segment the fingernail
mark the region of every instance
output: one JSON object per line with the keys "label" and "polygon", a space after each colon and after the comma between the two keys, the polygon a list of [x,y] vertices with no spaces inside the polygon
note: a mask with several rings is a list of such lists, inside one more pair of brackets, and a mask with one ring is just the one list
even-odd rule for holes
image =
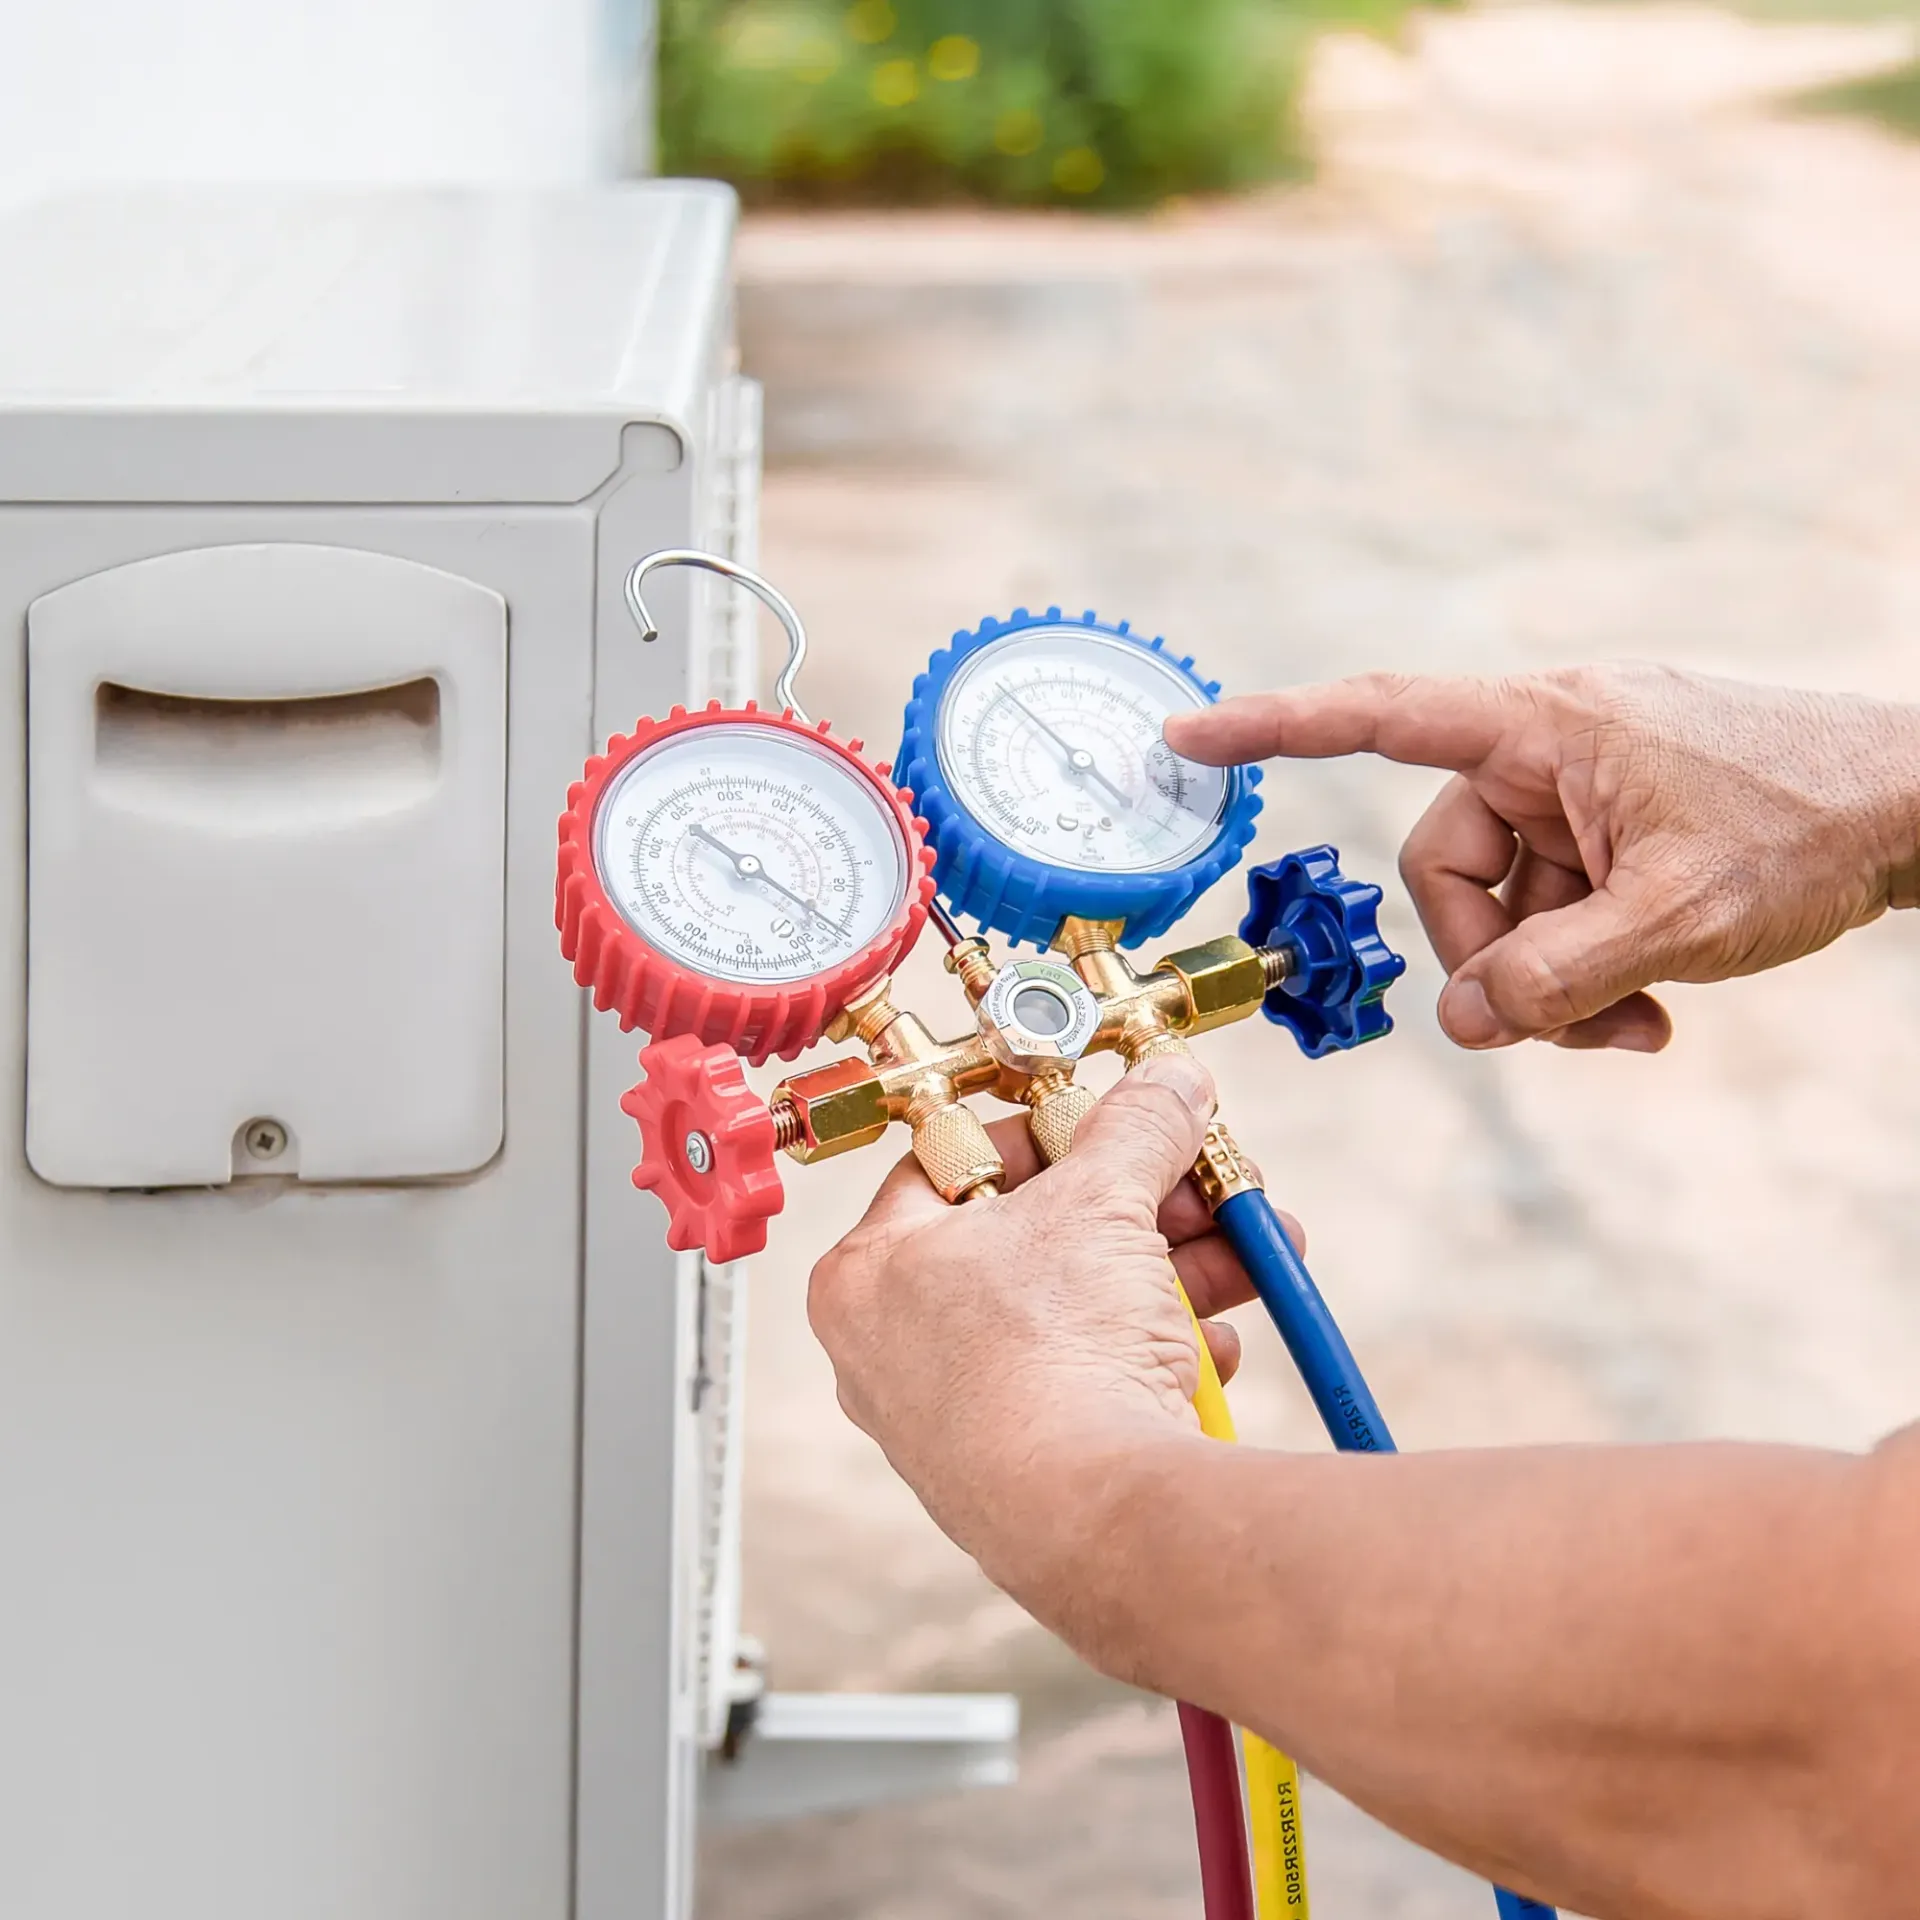
{"label": "fingernail", "polygon": [[1165,1086],[1175,1093],[1195,1114],[1209,1119],[1215,1110],[1216,1100],[1211,1078],[1195,1059],[1182,1054],[1164,1054],[1149,1060],[1133,1071],[1136,1077],[1150,1084]]}
{"label": "fingernail", "polygon": [[1490,1046],[1507,1036],[1505,1027],[1495,1014],[1483,987],[1476,979],[1453,981],[1441,995],[1438,1010],[1441,1023],[1448,1035],[1461,1045],[1472,1048]]}
{"label": "fingernail", "polygon": [[1611,1037],[1609,1044],[1618,1049],[1650,1054],[1660,1052],[1665,1044],[1664,1037],[1639,1026],[1629,1026]]}

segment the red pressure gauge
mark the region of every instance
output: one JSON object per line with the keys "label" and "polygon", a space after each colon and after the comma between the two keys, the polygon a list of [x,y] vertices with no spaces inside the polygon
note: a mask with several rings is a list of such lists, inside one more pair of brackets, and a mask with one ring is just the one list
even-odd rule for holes
{"label": "red pressure gauge", "polygon": [[647,572],[662,566],[694,566],[747,585],[785,624],[791,647],[775,688],[782,709],[675,706],[664,720],[645,718],[589,761],[560,818],[556,916],[563,953],[599,1008],[651,1036],[639,1059],[645,1076],[621,1101],[641,1131],[642,1156],[633,1180],[668,1207],[668,1245],[724,1262],[759,1250],[783,1199],[771,1113],[744,1082],[739,1059],[792,1058],[819,1038],[836,1016],[898,967],[926,922],[934,890],[924,826],[887,769],[804,714],[793,688],[808,642],[797,612],[768,582],[721,556],[675,549],[643,558],[626,577],[626,599],[644,642],[658,637],[640,590]]}
{"label": "red pressure gauge", "polygon": [[819,1038],[836,1013],[898,966],[924,925],[933,888],[931,856],[907,799],[859,749],[795,715],[713,704],[695,713],[676,707],[665,720],[643,720],[589,762],[560,821],[557,917],[563,952],[599,1007],[656,1039],[685,1035],[732,1048],[756,1064],[774,1055],[789,1059]]}

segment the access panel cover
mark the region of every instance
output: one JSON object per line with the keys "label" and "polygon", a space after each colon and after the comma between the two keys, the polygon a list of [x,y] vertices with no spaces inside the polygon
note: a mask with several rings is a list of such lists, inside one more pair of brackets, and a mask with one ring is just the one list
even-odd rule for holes
{"label": "access panel cover", "polygon": [[28,1160],[43,1179],[63,1186],[115,1188],[218,1184],[249,1173],[327,1182],[410,1179],[466,1173],[490,1161],[502,1138],[506,605],[496,592],[421,564],[355,549],[282,544],[202,548],[135,562],[62,586],[29,607]]}

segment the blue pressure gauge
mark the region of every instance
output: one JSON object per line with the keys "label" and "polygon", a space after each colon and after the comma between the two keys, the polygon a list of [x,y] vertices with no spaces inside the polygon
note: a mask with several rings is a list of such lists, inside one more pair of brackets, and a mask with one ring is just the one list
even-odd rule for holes
{"label": "blue pressure gauge", "polygon": [[1257,768],[1203,768],[1172,753],[1161,736],[1168,715],[1211,704],[1219,690],[1156,640],[1053,608],[1038,616],[1023,610],[956,635],[916,680],[895,773],[928,823],[937,882],[952,911],[1017,940],[1046,945],[1064,917],[1125,921],[1123,944],[1132,946],[1165,932],[1209,885],[1236,864],[1255,831]]}

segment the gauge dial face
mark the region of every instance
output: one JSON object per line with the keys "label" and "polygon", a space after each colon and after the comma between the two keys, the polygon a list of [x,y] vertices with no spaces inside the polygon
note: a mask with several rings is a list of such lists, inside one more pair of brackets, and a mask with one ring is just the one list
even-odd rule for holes
{"label": "gauge dial face", "polygon": [[602,798],[594,826],[595,859],[607,895],[647,945],[691,970],[720,980],[772,984],[801,981],[853,957],[884,932],[904,904],[908,851],[885,796],[833,751],[783,728],[723,723],[689,728],[646,749],[621,771]]}
{"label": "gauge dial face", "polygon": [[989,643],[963,661],[944,690],[938,718],[938,762],[952,796],[981,824],[1016,852],[1053,865],[1090,872],[1155,872],[1181,867],[1205,852],[1219,831],[1229,799],[1229,773],[1185,761],[1164,744],[1161,726],[1170,713],[1207,704],[1205,694],[1172,663],[1142,647],[1078,627],[1028,628]]}

